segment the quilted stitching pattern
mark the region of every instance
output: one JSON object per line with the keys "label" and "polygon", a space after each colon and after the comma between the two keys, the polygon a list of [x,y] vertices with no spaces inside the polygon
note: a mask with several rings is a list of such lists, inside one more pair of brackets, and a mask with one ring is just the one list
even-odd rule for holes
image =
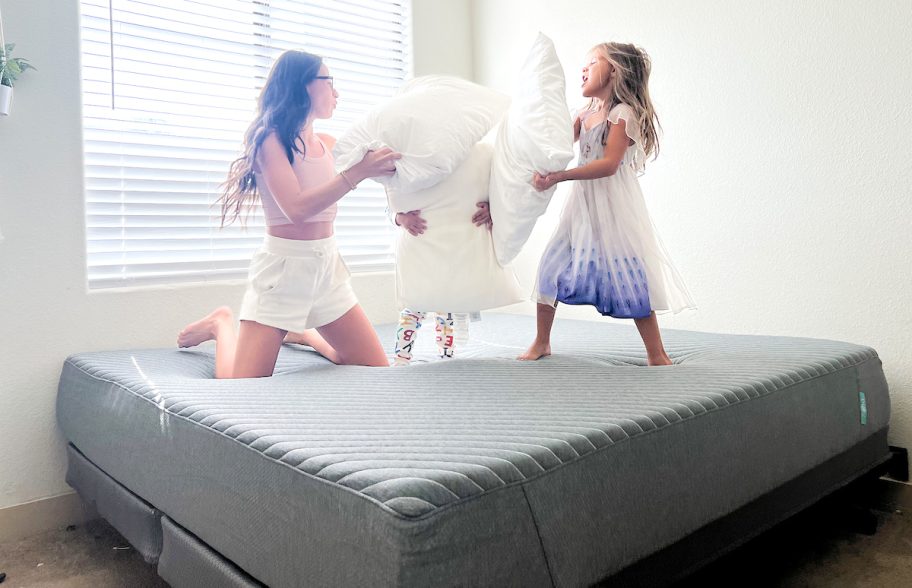
{"label": "quilted stitching pattern", "polygon": [[[642,345],[633,327],[600,323],[594,340],[592,322],[561,321],[554,332],[554,356],[528,364],[512,360],[530,339],[535,319],[503,315],[473,324],[470,343],[455,359],[392,369],[334,366],[305,348],[283,348],[273,379],[214,381],[211,351],[165,349],[77,354],[66,360],[89,377],[115,382],[127,393],[141,396],[169,413],[222,433],[271,459],[359,493],[404,517],[416,517],[536,476],[633,437],[776,392],[802,381],[851,367],[876,355],[871,348],[834,341],[777,337],[737,336],[675,331],[663,333],[674,367],[646,368]],[[393,342],[393,325],[378,327],[382,340]]]}

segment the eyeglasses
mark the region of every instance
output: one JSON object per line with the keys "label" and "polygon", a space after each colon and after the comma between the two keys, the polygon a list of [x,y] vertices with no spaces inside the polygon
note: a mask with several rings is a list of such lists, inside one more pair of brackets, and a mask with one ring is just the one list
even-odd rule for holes
{"label": "eyeglasses", "polygon": [[323,76],[317,75],[319,76],[315,76],[315,79],[321,79],[328,80],[331,88],[334,88],[334,81],[333,76]]}

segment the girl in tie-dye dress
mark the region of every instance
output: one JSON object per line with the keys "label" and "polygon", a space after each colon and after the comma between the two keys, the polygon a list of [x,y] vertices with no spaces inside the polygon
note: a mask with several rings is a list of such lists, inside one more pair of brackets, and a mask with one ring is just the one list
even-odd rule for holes
{"label": "girl in tie-dye dress", "polygon": [[658,151],[657,129],[658,123],[648,92],[649,58],[641,49],[629,44],[607,43],[596,46],[589,52],[582,74],[582,92],[591,102],[575,121],[575,134],[580,144],[579,167],[543,176],[536,174],[533,181],[537,189],[544,190],[560,181],[575,180],[557,228],[541,260],[536,281],[537,315],[537,338],[520,359],[537,359],[550,353],[550,334],[557,303],[594,306],[602,315],[634,320],[646,346],[648,365],[668,365],[672,363],[664,350],[655,313],[659,311],[677,311],[695,307],[683,281],[657,236],[636,177],[643,172],[646,158]]}

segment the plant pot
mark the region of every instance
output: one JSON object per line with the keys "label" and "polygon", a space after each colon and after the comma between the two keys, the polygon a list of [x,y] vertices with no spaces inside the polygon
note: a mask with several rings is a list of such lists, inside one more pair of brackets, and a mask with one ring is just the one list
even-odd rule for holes
{"label": "plant pot", "polygon": [[5,85],[0,85],[0,115],[5,116],[9,114],[13,95],[13,88]]}

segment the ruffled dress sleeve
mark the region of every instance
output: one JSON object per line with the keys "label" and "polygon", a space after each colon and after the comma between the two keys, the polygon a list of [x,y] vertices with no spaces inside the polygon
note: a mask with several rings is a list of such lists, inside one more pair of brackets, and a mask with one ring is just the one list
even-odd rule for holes
{"label": "ruffled dress sleeve", "polygon": [[618,104],[609,111],[607,119],[610,124],[615,125],[621,120],[625,120],[625,129],[627,136],[635,143],[628,148],[621,165],[629,165],[633,170],[639,174],[643,173],[645,169],[646,155],[642,141],[640,124],[633,108],[626,104]]}

